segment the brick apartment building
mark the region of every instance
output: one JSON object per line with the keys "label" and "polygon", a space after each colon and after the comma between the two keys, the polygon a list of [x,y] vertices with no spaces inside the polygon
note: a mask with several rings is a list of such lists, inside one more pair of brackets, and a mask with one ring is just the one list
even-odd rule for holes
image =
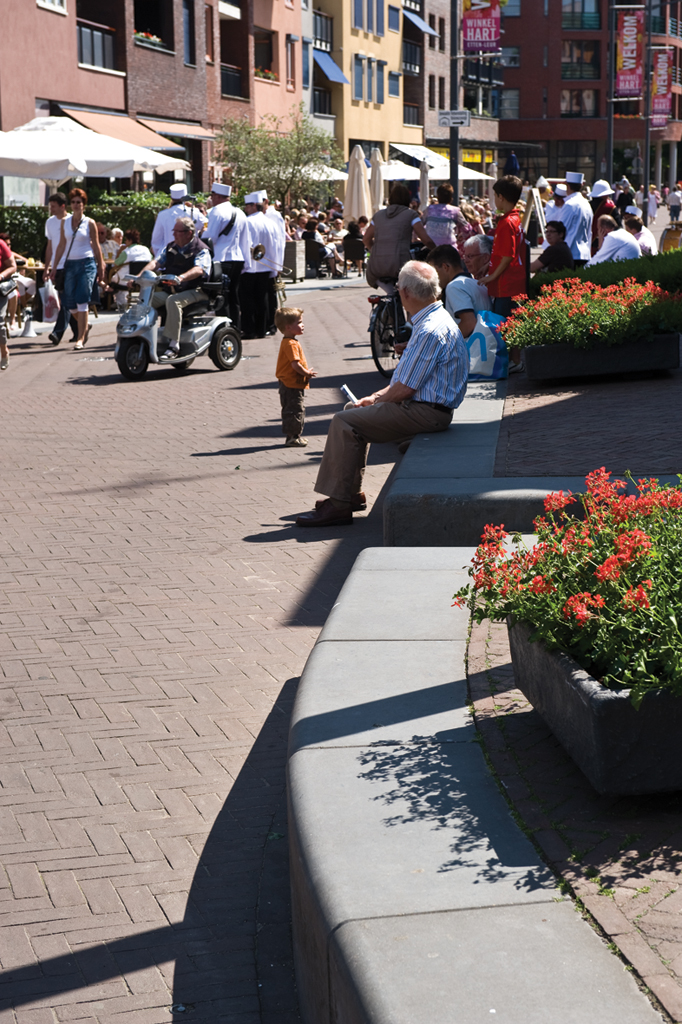
{"label": "brick apartment building", "polygon": [[[504,88],[500,91],[500,166],[513,147],[521,165],[521,174],[533,181],[540,174],[550,177],[561,176],[569,169],[582,171],[589,183],[606,174],[608,0],[510,0],[503,9]],[[655,155],[653,173],[656,183],[677,177],[677,145],[682,137],[682,32],[679,2],[666,7],[653,7],[653,45],[672,45],[674,52],[672,117],[666,129],[652,130],[651,137]],[[637,100],[615,104],[614,143],[614,173],[627,173],[635,181],[641,180],[644,133],[643,102]]]}

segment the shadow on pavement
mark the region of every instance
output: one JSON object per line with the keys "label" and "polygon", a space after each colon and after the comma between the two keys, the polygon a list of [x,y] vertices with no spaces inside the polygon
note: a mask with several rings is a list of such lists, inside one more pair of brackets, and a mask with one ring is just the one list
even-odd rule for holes
{"label": "shadow on pavement", "polygon": [[[183,920],[91,947],[81,952],[54,957],[0,974],[0,1009],[18,1008],[39,1001],[55,1008],[73,1000],[60,1000],[60,995],[83,989],[83,1007],[91,1006],[93,997],[106,1001],[107,991],[88,994],[88,989],[150,967],[175,961],[171,1003],[175,1007],[182,1005],[194,1021],[255,1019],[264,1024],[299,1024],[291,947],[285,784],[286,752],[289,720],[298,680],[290,678],[284,685],[207,837],[190,889]],[[180,1011],[167,1019],[184,1020],[186,1015]]]}

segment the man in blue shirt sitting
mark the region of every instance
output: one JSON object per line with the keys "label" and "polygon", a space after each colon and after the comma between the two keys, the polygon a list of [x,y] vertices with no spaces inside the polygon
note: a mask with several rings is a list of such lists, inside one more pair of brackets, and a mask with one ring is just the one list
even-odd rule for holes
{"label": "man in blue shirt sitting", "polygon": [[[148,263],[144,270],[158,271],[175,278],[168,293],[157,288],[152,295],[152,305],[156,308],[166,307],[166,319],[163,336],[160,340],[159,348],[162,352],[160,361],[172,360],[179,352],[183,308],[193,303],[206,299],[207,295],[200,287],[201,283],[209,278],[211,271],[211,251],[195,234],[195,225],[191,218],[182,216],[176,219],[173,228],[174,241],[163,249],[155,259]],[[167,346],[163,352],[163,341]]]}
{"label": "man in blue shirt sitting", "polygon": [[466,390],[469,362],[466,347],[459,329],[439,301],[440,289],[436,268],[422,262],[410,261],[403,266],[398,279],[399,296],[412,324],[411,337],[387,387],[363,399],[333,416],[314,490],[328,496],[326,500],[318,501],[314,510],[298,517],[295,523],[301,527],[317,527],[351,524],[353,512],[366,507],[362,484],[370,442],[407,441],[419,433],[443,431],[449,426],[454,410],[462,403]]}

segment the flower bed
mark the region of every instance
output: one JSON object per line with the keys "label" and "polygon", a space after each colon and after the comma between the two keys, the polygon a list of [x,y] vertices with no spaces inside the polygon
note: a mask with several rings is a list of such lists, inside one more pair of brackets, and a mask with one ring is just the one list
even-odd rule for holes
{"label": "flower bed", "polygon": [[642,284],[650,281],[662,288],[671,292],[678,292],[682,278],[682,249],[675,249],[653,256],[648,256],[622,261],[608,261],[578,269],[562,270],[552,274],[545,272],[540,273],[531,278],[528,293],[530,298],[537,298],[549,284],[569,278],[580,281],[588,281],[603,287],[623,282],[627,278],[632,278]]}
{"label": "flower bed", "polygon": [[273,71],[266,69],[258,68],[254,68],[254,76],[263,80],[275,82],[279,83],[279,77],[277,73]]}
{"label": "flower bed", "polygon": [[[502,526],[487,526],[470,571],[474,583],[455,594],[456,605],[470,604],[476,619],[521,621],[531,626],[530,641],[541,641],[547,649],[565,651],[603,686],[616,691],[628,690],[631,702],[638,708],[647,692],[662,689],[682,696],[682,586],[679,569],[682,559],[682,485],[661,487],[656,480],[639,480],[637,494],[623,495],[624,481],[612,481],[603,467],[587,476],[587,494],[576,496],[561,493],[548,495],[545,503],[546,515],[534,520],[539,540],[529,549],[516,534],[510,555],[504,547],[508,536]],[[584,518],[569,515],[565,508],[578,501]]]}
{"label": "flower bed", "polygon": [[539,299],[529,300],[518,307],[500,328],[508,347],[528,348],[532,346],[565,345],[585,349],[606,346],[610,347],[652,338],[657,334],[678,333],[682,328],[682,294],[673,295],[650,282],[641,285],[630,277],[621,283],[603,287],[590,282],[573,279],[561,279],[545,287]]}
{"label": "flower bed", "polygon": [[161,38],[151,33],[135,31],[133,37],[135,41],[159,48],[165,48],[165,44]]}

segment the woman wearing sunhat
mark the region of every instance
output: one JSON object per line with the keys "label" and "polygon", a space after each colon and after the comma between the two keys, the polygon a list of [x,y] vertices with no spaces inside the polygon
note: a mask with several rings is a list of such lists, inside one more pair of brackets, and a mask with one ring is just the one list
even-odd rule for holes
{"label": "woman wearing sunhat", "polygon": [[[591,252],[593,256],[598,251],[599,247],[598,225],[599,217],[603,215],[609,215],[613,217],[616,210],[616,205],[613,199],[614,191],[605,179],[600,179],[593,184],[591,195],[591,204],[594,212],[594,216],[592,226],[592,233]],[[620,225],[620,216],[616,214],[615,218]]]}

